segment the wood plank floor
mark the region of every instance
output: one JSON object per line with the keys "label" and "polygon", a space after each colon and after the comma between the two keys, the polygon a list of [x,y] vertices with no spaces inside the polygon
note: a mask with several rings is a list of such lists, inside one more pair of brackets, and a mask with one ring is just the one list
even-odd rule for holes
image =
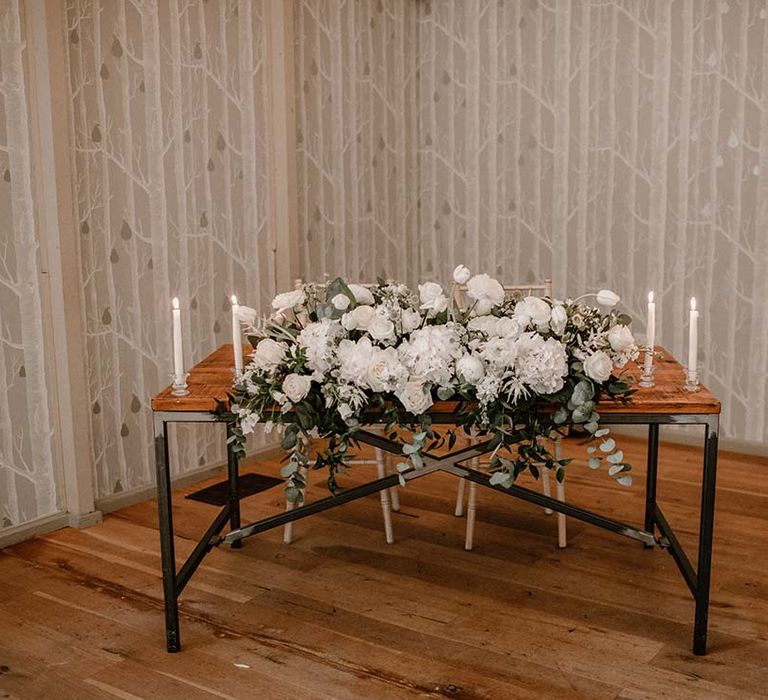
{"label": "wood plank floor", "polygon": [[[296,523],[294,545],[283,546],[279,530],[249,539],[241,550],[217,549],[207,558],[182,597],[182,654],[165,654],[158,539],[154,501],[146,501],[107,516],[102,524],[85,530],[64,530],[0,551],[0,698],[396,698],[405,697],[506,698],[564,697],[649,698],[762,697],[768,690],[768,513],[767,460],[722,453],[717,504],[709,656],[691,655],[693,602],[669,555],[570,519],[568,549],[556,548],[556,518],[514,499],[480,490],[475,552],[463,551],[464,520],[452,516],[456,480],[444,474],[427,477],[401,489],[402,512],[394,514],[396,544],[385,545],[377,495]],[[635,487],[620,488],[603,472],[592,473],[584,465],[583,447],[567,440],[566,452],[579,458],[569,467],[568,500],[640,524],[643,510],[644,443],[634,438],[620,438],[635,468]],[[663,445],[658,498],[686,546],[696,547],[701,450]],[[213,507],[174,495],[178,557],[186,555],[216,512]],[[245,522],[282,509],[280,487],[243,501]],[[371,479],[372,468],[358,467],[345,484]],[[310,498],[325,496],[323,481],[316,474]],[[254,465],[252,470],[276,475],[277,462]]]}

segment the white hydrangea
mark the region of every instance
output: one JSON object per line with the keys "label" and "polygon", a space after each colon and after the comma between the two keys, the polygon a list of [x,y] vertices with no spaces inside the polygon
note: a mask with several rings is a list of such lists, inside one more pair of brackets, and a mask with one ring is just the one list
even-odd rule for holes
{"label": "white hydrangea", "polygon": [[412,376],[417,376],[438,386],[448,386],[452,381],[455,360],[464,354],[459,335],[459,328],[453,321],[444,325],[426,326],[413,332],[407,340],[403,340],[399,347],[400,359]]}
{"label": "white hydrangea", "polygon": [[336,355],[338,364],[338,377],[343,381],[362,388],[368,388],[368,369],[373,350],[371,339],[365,336],[357,341],[342,339],[338,346]]}
{"label": "white hydrangea", "polygon": [[560,341],[551,337],[545,340],[539,333],[528,332],[522,335],[517,342],[517,354],[515,362],[516,373],[520,380],[535,392],[543,395],[555,393],[564,386],[564,378],[568,373],[568,361],[566,348]]}
{"label": "white hydrangea", "polygon": [[307,366],[314,371],[324,373],[331,369],[331,365],[333,349],[337,340],[344,335],[344,331],[338,321],[332,321],[328,319],[322,319],[321,321],[310,323],[300,332],[297,338],[297,344],[304,349],[307,359]]}

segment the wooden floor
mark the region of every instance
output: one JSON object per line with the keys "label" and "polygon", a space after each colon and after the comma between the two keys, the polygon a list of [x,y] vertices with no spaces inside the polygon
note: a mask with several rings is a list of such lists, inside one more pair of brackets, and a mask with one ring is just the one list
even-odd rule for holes
{"label": "wooden floor", "polygon": [[[463,551],[463,520],[452,515],[456,481],[448,475],[433,475],[401,489],[402,512],[394,515],[396,544],[385,545],[378,497],[370,497],[297,523],[295,544],[283,546],[279,530],[249,539],[242,550],[218,549],[207,558],[182,597],[182,653],[165,654],[155,502],[149,500],[108,516],[102,524],[85,530],[65,530],[0,551],[0,698],[369,698],[422,697],[475,698],[589,697],[654,698],[758,697],[768,691],[768,461],[725,454],[721,455],[716,524],[709,656],[695,658],[690,652],[693,602],[669,554],[570,520],[568,549],[556,548],[556,520],[533,506],[484,490],[480,492],[475,552]],[[636,486],[620,488],[603,471],[594,473],[583,467],[583,448],[571,442],[565,449],[581,458],[570,466],[567,494],[570,501],[640,524],[643,507],[643,442],[622,437],[622,444],[635,466]],[[688,448],[663,447],[659,499],[685,545],[696,546],[700,452]],[[214,507],[175,496],[176,552],[185,556],[216,511]],[[280,487],[243,501],[244,519],[257,519],[282,508]],[[346,484],[370,478],[369,467],[359,467]],[[254,470],[275,475],[277,464],[260,464]],[[319,478],[310,497],[325,495]]]}

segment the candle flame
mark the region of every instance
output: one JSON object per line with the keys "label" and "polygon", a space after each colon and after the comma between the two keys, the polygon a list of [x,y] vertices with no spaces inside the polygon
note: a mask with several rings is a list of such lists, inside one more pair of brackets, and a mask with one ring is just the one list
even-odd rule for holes
{"label": "candle flame", "polygon": [[237,299],[235,295],[232,295],[231,297],[231,301],[232,305],[237,305],[238,303]]}
{"label": "candle flame", "polygon": [[180,307],[179,303],[179,299],[176,297],[175,296],[172,300],[172,305],[174,309],[179,309]]}
{"label": "candle flame", "polygon": [[690,305],[690,309],[693,311],[697,310],[696,309],[696,301],[695,297],[692,297],[691,300]]}
{"label": "candle flame", "polygon": [[648,295],[648,301],[649,303],[653,303],[654,301],[654,292],[652,291],[650,291]]}

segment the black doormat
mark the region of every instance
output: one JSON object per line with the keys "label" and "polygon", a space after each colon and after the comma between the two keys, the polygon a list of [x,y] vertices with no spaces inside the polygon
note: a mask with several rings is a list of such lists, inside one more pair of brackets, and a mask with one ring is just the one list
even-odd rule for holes
{"label": "black doormat", "polygon": [[[239,495],[241,499],[255,494],[284,483],[283,479],[252,473],[247,473],[239,477]],[[185,498],[223,507],[228,501],[229,495],[229,481],[222,481],[190,494]]]}

